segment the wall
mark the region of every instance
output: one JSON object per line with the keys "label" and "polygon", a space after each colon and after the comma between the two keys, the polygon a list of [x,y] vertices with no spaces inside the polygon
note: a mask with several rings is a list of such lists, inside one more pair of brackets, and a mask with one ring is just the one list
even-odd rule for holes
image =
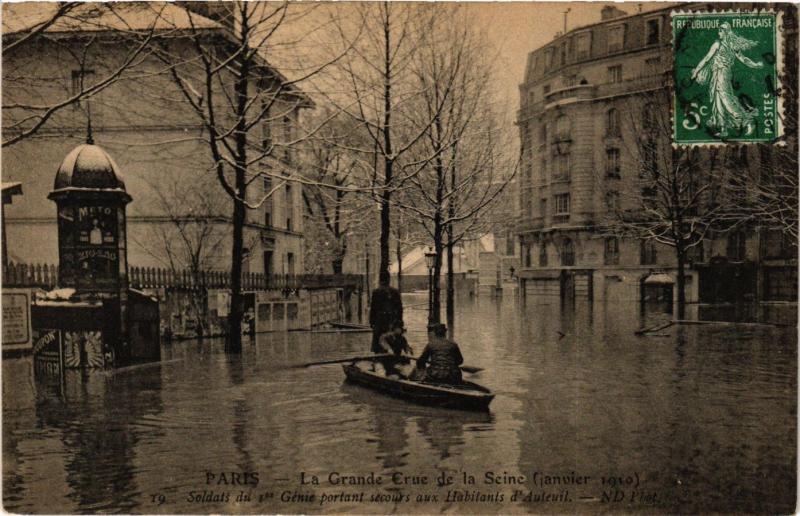
{"label": "wall", "polygon": [[[206,222],[186,224],[195,241],[212,241],[204,259],[204,268],[230,268],[230,230],[224,228],[232,214],[232,203],[219,184],[213,169],[205,134],[168,75],[156,73],[164,64],[153,58],[145,58],[117,82],[80,104],[60,110],[35,136],[3,150],[2,171],[4,181],[21,181],[24,192],[6,210],[9,253],[11,261],[56,263],[55,205],[46,198],[52,187],[57,169],[68,152],[86,139],[87,115],[90,111],[95,142],[106,150],[120,167],[133,202],[128,205],[129,263],[141,266],[170,266],[170,257],[181,261],[187,250],[176,236],[175,217],[195,217],[215,221],[211,236],[198,236]],[[81,68],[64,46],[71,43],[63,39],[57,46],[49,42],[29,45],[29,51],[16,53],[4,62],[4,74],[16,74],[32,78],[22,87],[16,82],[4,81],[3,103],[41,103],[60,98],[72,87],[72,75]],[[276,226],[267,233],[273,241],[278,273],[289,251],[294,254],[296,273],[303,273],[301,185],[295,183],[292,187],[293,231],[285,231],[286,195],[277,195],[275,201]],[[99,39],[88,48],[86,69],[95,70],[95,77],[103,78],[126,57],[124,46]],[[266,204],[255,210],[248,210],[251,270],[263,273],[263,250],[267,248],[263,237]],[[263,182],[255,181],[247,191],[251,200],[263,194]],[[20,117],[20,113],[4,109],[4,127]],[[177,55],[189,50],[181,41],[171,41],[172,49]],[[273,173],[283,170],[283,162],[268,158]],[[261,131],[255,127],[250,136],[260,138]],[[28,238],[32,233],[41,236],[35,239]]]}

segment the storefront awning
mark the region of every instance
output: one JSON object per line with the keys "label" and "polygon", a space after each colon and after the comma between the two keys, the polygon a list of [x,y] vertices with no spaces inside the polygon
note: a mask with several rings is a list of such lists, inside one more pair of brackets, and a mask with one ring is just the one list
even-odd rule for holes
{"label": "storefront awning", "polygon": [[649,285],[671,285],[676,282],[668,275],[664,273],[655,273],[657,274],[652,274],[645,278],[644,284]]}

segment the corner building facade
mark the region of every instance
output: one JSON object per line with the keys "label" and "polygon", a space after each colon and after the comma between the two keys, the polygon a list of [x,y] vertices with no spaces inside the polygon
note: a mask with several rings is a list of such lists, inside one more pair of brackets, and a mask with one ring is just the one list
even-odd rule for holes
{"label": "corner building facade", "polygon": [[[519,182],[519,215],[515,229],[521,246],[519,277],[521,294],[528,297],[555,297],[603,301],[641,301],[668,296],[677,297],[677,288],[670,288],[678,276],[675,249],[665,245],[604,234],[603,225],[614,211],[634,208],[637,195],[641,192],[640,169],[642,165],[636,155],[637,133],[630,119],[642,111],[628,109],[633,104],[641,105],[668,90],[672,73],[670,7],[631,15],[613,6],[605,6],[598,23],[573,29],[529,54],[523,83],[520,87],[520,109],[517,114],[522,167]],[[686,269],[686,301],[700,302],[707,283],[719,280],[718,273],[702,266],[733,258],[738,266],[725,269],[735,276],[761,258],[765,230],[753,227],[736,235],[737,256],[728,258],[729,235],[709,233],[709,240],[695,250]],[[753,297],[761,299],[758,275],[753,266]]]}

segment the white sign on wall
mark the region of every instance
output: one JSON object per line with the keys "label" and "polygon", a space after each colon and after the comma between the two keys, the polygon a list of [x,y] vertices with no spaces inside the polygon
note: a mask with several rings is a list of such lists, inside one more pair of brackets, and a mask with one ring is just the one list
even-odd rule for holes
{"label": "white sign on wall", "polygon": [[2,290],[2,350],[9,350],[30,349],[32,345],[31,316],[31,291],[27,289],[14,289],[8,288]]}

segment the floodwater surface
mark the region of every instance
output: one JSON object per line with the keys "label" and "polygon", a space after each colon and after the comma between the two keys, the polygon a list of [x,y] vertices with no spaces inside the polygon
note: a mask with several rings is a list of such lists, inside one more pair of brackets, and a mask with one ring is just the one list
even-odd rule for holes
{"label": "floodwater surface", "polygon": [[[297,333],[260,335],[238,356],[225,356],[220,340],[164,343],[161,364],[107,374],[70,371],[64,382],[34,379],[30,358],[3,361],[3,500],[6,511],[28,513],[101,512],[146,513],[366,512],[371,513],[647,512],[793,512],[795,507],[797,346],[794,328],[759,325],[674,325],[645,337],[633,333],[644,324],[634,306],[563,307],[559,305],[483,298],[459,305],[455,336],[468,363],[486,370],[470,377],[497,393],[488,413],[472,413],[420,407],[345,383],[341,365],[289,369],[287,365],[364,353],[370,344],[368,333]],[[425,296],[406,296],[408,338],[417,355],[424,345]]]}

